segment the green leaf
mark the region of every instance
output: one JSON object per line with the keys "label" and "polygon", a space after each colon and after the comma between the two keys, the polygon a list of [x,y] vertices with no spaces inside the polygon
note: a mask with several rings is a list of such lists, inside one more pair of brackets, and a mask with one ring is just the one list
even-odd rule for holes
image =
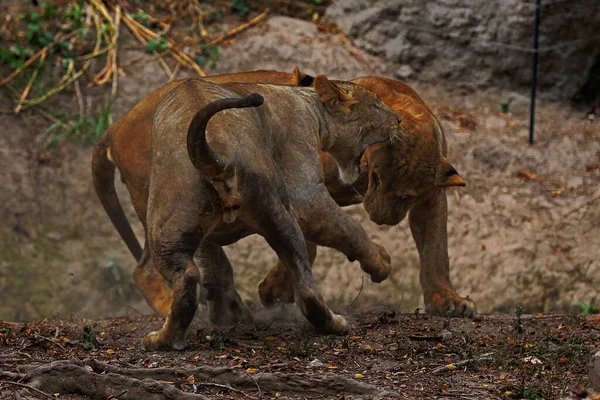
{"label": "green leaf", "polygon": [[40,18],[39,13],[38,13],[34,11],[34,12],[29,13],[26,18],[28,20],[31,22],[35,22],[39,21]]}
{"label": "green leaf", "polygon": [[52,4],[48,2],[41,2],[40,6],[43,12],[43,16],[45,20],[49,20],[54,18],[56,15],[56,7]]}
{"label": "green leaf", "polygon": [[30,31],[36,32],[40,30],[40,25],[37,23],[28,23],[27,25],[27,29]]}
{"label": "green leaf", "polygon": [[207,63],[208,59],[207,57],[201,54],[195,57],[195,60],[198,65],[203,66]]}
{"label": "green leaf", "polygon": [[155,51],[157,47],[159,43],[159,42],[157,39],[153,38],[147,43],[146,48],[149,52]]}
{"label": "green leaf", "polygon": [[170,47],[168,42],[167,42],[165,38],[161,38],[159,42],[158,43],[156,50],[160,53],[166,51]]}

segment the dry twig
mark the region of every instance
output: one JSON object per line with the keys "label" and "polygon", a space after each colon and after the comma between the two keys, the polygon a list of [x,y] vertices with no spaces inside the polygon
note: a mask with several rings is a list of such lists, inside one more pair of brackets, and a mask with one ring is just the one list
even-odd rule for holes
{"label": "dry twig", "polygon": [[223,35],[212,41],[207,45],[211,46],[215,46],[225,41],[255,25],[262,21],[268,14],[270,10],[267,8],[265,11],[246,23],[239,26],[231,30]]}
{"label": "dry twig", "polygon": [[464,360],[456,363],[450,364],[445,365],[437,368],[432,371],[432,374],[437,374],[448,371],[451,371],[459,367],[472,363],[477,363],[493,361],[493,358],[489,357],[480,357],[482,358]]}
{"label": "dry twig", "polygon": [[337,34],[340,41],[346,48],[355,59],[362,63],[369,68],[372,69],[372,67],[356,49],[351,42],[344,33],[341,32]]}
{"label": "dry twig", "polygon": [[600,199],[600,195],[597,196],[589,200],[577,207],[573,209],[563,216],[566,217],[585,207],[594,202]]}
{"label": "dry twig", "polygon": [[34,82],[38,75],[42,65],[45,60],[47,53],[47,48],[44,48],[41,56],[40,57],[40,64],[34,71],[23,92],[19,99],[18,103],[14,110],[14,113],[17,114],[19,113],[22,107],[23,103],[26,99],[29,93]]}
{"label": "dry twig", "polygon": [[13,385],[25,388],[36,392],[40,394],[49,398],[53,398],[53,396],[38,389],[29,385],[16,382],[8,381],[0,381],[0,385],[1,384]]}

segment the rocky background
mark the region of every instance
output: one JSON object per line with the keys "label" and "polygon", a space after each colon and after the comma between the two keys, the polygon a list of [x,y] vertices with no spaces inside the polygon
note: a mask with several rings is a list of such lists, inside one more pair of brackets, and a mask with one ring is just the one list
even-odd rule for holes
{"label": "rocky background", "polygon": [[[521,90],[530,86],[536,0],[510,0],[495,2],[464,0],[438,0],[425,2],[416,0],[347,0],[335,2],[327,11],[327,16],[336,23],[362,48],[395,64],[394,76],[399,79],[412,79],[437,84],[441,81],[471,89],[494,87]],[[565,100],[575,96],[579,99],[588,101],[597,96],[600,89],[600,32],[594,28],[600,26],[600,3],[594,0],[543,0],[540,12],[539,55],[539,86],[541,94],[546,97]]]}
{"label": "rocky background", "polygon": [[[467,188],[448,191],[451,277],[460,293],[471,295],[481,312],[513,311],[518,304],[530,312],[575,312],[572,301],[590,302],[600,284],[600,202],[589,202],[600,195],[600,125],[586,113],[572,108],[567,100],[595,82],[587,76],[599,54],[598,41],[592,39],[598,25],[597,1],[554,1],[543,8],[542,47],[582,38],[581,43],[540,54],[540,101],[538,105],[536,144],[527,145],[528,113],[527,86],[529,82],[531,54],[485,43],[480,40],[530,47],[533,10],[530,1],[483,2],[442,0],[429,2],[348,0],[335,2],[325,12],[354,43],[350,45],[337,33],[324,32],[310,21],[273,14],[267,22],[239,36],[222,50],[212,74],[252,69],[292,70],[296,66],[311,74],[322,74],[339,79],[378,75],[405,80],[417,90],[440,119],[449,142],[450,159],[467,182]],[[49,151],[43,133],[49,123],[32,112],[16,115],[0,114],[0,220],[0,319],[25,320],[74,315],[85,317],[145,313],[150,311],[134,288],[131,275],[135,264],[97,200],[91,184],[89,169],[91,150],[68,141]],[[393,272],[389,280],[377,286],[364,277],[357,263],[349,263],[342,254],[321,248],[313,271],[327,299],[340,310],[382,306],[409,312],[422,305],[417,254],[406,221],[391,229],[371,224],[360,205],[348,208],[348,212],[362,223],[376,241],[384,245],[393,257]],[[113,113],[115,119],[168,79],[152,56],[141,50],[129,49],[120,58],[124,72]],[[235,268],[237,287],[246,299],[256,300],[256,286],[275,261],[275,254],[260,237],[250,237],[226,249]],[[72,91],[53,99],[55,107],[77,110]],[[119,194],[138,233],[142,236],[124,186],[117,183]],[[10,107],[2,97],[0,108]],[[182,71],[179,78],[192,73]]]}

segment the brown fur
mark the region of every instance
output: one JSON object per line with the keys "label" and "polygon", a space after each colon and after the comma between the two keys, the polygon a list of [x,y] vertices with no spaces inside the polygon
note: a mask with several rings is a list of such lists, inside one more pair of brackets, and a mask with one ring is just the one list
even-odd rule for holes
{"label": "brown fur", "polygon": [[[182,82],[170,83],[158,89],[146,97],[128,113],[112,125],[102,138],[95,152],[93,169],[97,192],[117,228],[128,225],[124,217],[118,218],[120,207],[114,191],[114,165],[106,159],[107,151],[111,154],[131,195],[134,207],[145,228],[150,162],[150,120],[158,102],[174,87]],[[422,193],[411,209],[410,225],[421,256],[421,278],[427,310],[436,314],[471,315],[476,311],[471,301],[460,297],[452,288],[449,278],[446,228],[447,210],[445,194],[431,186],[429,180],[426,184],[430,189]],[[439,125],[418,95],[408,86],[400,82],[382,78],[358,78],[355,82],[368,88],[402,115],[409,132],[425,144],[432,141],[437,143],[437,131],[441,132]],[[161,315],[167,315],[171,304],[171,292],[147,255],[138,264],[134,273],[136,284],[152,307]],[[338,166],[327,153],[322,152],[321,156],[324,172],[324,182],[328,190],[337,203],[342,206],[360,203],[368,185],[368,175],[366,169],[352,186],[340,182]],[[226,278],[233,275],[221,269],[220,274],[205,270],[202,281],[205,292],[218,297],[210,303],[211,320],[225,322],[232,318],[247,318],[244,311],[238,317],[212,311],[223,309],[220,298],[211,288],[220,287],[231,294],[229,301],[236,310],[244,310],[243,305],[231,281]],[[261,284],[259,291],[262,303],[269,304],[278,299],[287,302],[293,302],[293,292],[289,273],[279,262]],[[252,81],[296,85],[307,76],[296,69],[294,74],[261,71],[210,77],[205,78],[214,81]],[[370,147],[363,159],[363,166],[367,165],[367,154],[378,154],[405,159],[399,147],[396,152],[374,152]],[[316,255],[316,245],[308,243],[312,260]],[[429,153],[433,160],[440,158],[434,150]],[[442,134],[443,155],[446,151],[446,144]],[[460,177],[456,175],[458,179],[454,184],[461,185]],[[422,152],[421,157],[425,158],[427,154]],[[118,229],[123,237],[123,229]]]}
{"label": "brown fur", "polygon": [[[149,188],[151,149],[151,135],[152,117],[160,101],[172,90],[186,81],[178,80],[166,84],[150,93],[128,112],[112,124],[102,136],[95,148],[92,161],[92,175],[97,195],[114,225],[131,252],[138,262],[134,272],[136,284],[150,306],[162,316],[166,316],[170,310],[172,292],[152,263],[147,248],[142,249],[125,216],[116,194],[114,183],[115,165],[119,170],[122,181],[127,187],[134,208],[146,232],[146,216]],[[268,83],[285,85],[298,86],[303,76],[296,68],[293,74],[274,71],[255,71],[206,77],[204,79],[215,83],[238,82]],[[228,321],[226,316],[223,320]]]}
{"label": "brown fur", "polygon": [[[423,288],[426,308],[429,312],[441,315],[472,316],[476,314],[475,304],[469,299],[459,296],[450,283],[447,241],[447,201],[444,189],[451,186],[465,186],[464,182],[446,158],[448,146],[438,121],[415,91],[404,83],[384,78],[369,77],[356,79],[352,81],[369,89],[401,116],[403,125],[407,134],[391,142],[374,144],[367,149],[361,163],[362,174],[352,187],[342,184],[338,179],[334,161],[325,154],[321,156],[324,167],[327,187],[333,198],[342,206],[359,203],[364,194],[364,206],[372,220],[379,224],[396,225],[410,212],[409,223],[420,256],[421,266],[420,280]],[[259,291],[262,302],[267,305],[278,299],[284,302],[293,302],[293,292],[289,282],[289,274],[279,262],[260,284]],[[317,247],[309,246],[315,253]]]}
{"label": "brown fur", "polygon": [[360,225],[345,214],[331,198],[324,185],[319,151],[327,151],[335,160],[343,177],[350,183],[358,176],[359,161],[366,148],[374,143],[386,142],[400,133],[400,117],[362,86],[344,82],[332,82],[321,76],[316,78],[314,89],[243,83],[216,84],[200,80],[188,80],[170,91],[158,105],[153,117],[150,182],[147,215],[147,231],[150,254],[158,270],[173,291],[171,308],[161,331],[150,333],[143,341],[144,348],[185,348],[185,335],[196,310],[196,285],[200,283],[199,271],[192,259],[198,247],[208,266],[202,264],[200,270],[220,268],[226,258],[220,247],[254,232],[263,236],[292,274],[298,306],[306,318],[319,330],[327,332],[345,332],[348,328],[343,318],[332,313],[325,303],[313,279],[305,238],[317,244],[336,248],[350,258],[358,260],[375,282],[384,279],[389,275],[389,258],[382,248],[372,243]]}

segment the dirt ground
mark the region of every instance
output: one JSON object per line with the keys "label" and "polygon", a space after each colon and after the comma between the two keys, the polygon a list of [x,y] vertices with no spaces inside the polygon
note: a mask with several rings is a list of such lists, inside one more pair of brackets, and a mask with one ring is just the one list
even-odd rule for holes
{"label": "dirt ground", "polygon": [[[413,399],[556,399],[569,395],[572,388],[589,386],[587,375],[589,354],[600,342],[600,325],[597,318],[578,316],[485,315],[475,320],[434,318],[425,315],[403,314],[389,309],[348,316],[353,328],[347,336],[315,335],[307,325],[294,319],[294,310],[263,316],[256,325],[214,327],[200,323],[192,327],[188,349],[180,352],[144,352],[139,350],[140,339],[149,331],[160,327],[161,321],[154,317],[126,317],[98,320],[48,320],[26,324],[0,323],[0,379],[26,372],[31,374],[18,381],[24,384],[35,384],[59,376],[47,371],[35,378],[35,367],[55,361],[54,367],[67,362],[89,364],[88,372],[107,380],[114,379],[115,374],[99,375],[104,371],[140,378],[147,377],[170,382],[182,391],[199,393],[211,398],[376,399],[390,398]],[[0,395],[7,399],[16,391],[29,398],[42,398],[38,392],[0,383]],[[62,399],[83,399],[84,389],[67,396],[68,378],[62,375],[62,386],[54,386]],[[102,393],[97,385],[94,399],[122,393],[117,385]],[[219,374],[207,375],[211,367],[224,367]],[[85,387],[89,376],[77,376]],[[163,368],[177,368],[177,373],[169,372]]]}

